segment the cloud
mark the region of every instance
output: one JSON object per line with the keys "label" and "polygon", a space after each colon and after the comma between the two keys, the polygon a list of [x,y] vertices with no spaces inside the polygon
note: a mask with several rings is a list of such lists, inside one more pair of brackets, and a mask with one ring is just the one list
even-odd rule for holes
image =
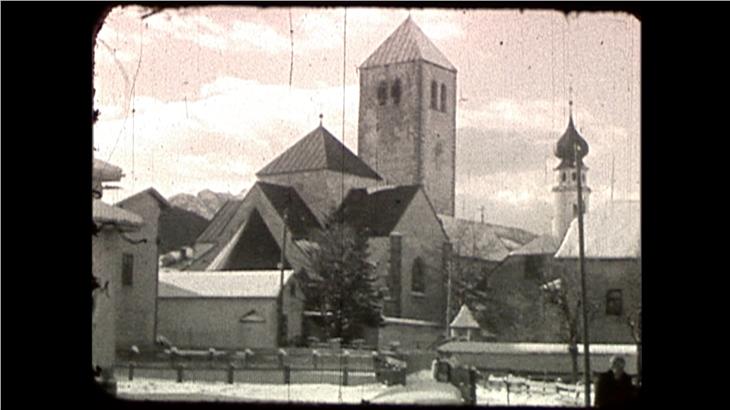
{"label": "cloud", "polygon": [[518,172],[530,170],[544,173],[544,169],[550,166],[549,161],[553,158],[552,151],[552,146],[558,138],[557,134],[546,131],[532,130],[519,131],[513,130],[509,131],[497,129],[485,128],[466,127],[457,129],[456,147],[457,173],[466,175],[479,176],[507,172]]}
{"label": "cloud", "polygon": [[[98,158],[111,162],[122,167],[130,177],[121,182],[128,189],[155,186],[164,194],[171,195],[182,191],[192,193],[204,188],[227,187],[235,193],[254,182],[256,172],[319,124],[319,112],[324,114],[323,124],[336,136],[342,138],[342,89],[338,87],[309,89],[268,84],[228,77],[222,77],[201,87],[200,98],[195,100],[167,102],[147,96],[137,96],[134,100],[134,116],[125,117],[117,105],[97,106],[101,111],[100,119],[94,127],[94,140]],[[355,86],[347,87],[345,134],[348,147],[356,153],[358,91]],[[135,178],[130,178],[134,167]]]}
{"label": "cloud", "polygon": [[478,101],[475,96],[475,101],[459,105],[458,122],[460,126],[471,127],[483,127],[513,130],[533,130],[554,131],[558,128],[564,127],[567,119],[562,116],[562,107],[553,106],[552,101],[536,99],[519,101],[512,99],[494,99],[487,101]]}
{"label": "cloud", "polygon": [[450,11],[442,9],[427,9],[425,10],[416,10],[412,12],[413,18],[425,34],[432,40],[439,41],[449,39],[457,39],[463,37],[465,34],[461,26],[454,21],[444,18],[444,14]]}

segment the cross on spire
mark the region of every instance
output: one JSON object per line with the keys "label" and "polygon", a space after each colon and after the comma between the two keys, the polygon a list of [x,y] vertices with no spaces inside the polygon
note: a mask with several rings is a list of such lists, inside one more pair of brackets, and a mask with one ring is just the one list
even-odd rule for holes
{"label": "cross on spire", "polygon": [[319,115],[320,122],[320,126],[322,126],[323,119],[323,115],[321,112]]}
{"label": "cross on spire", "polygon": [[569,88],[569,109],[570,117],[572,117],[572,110],[573,102],[572,95],[573,91],[572,84]]}

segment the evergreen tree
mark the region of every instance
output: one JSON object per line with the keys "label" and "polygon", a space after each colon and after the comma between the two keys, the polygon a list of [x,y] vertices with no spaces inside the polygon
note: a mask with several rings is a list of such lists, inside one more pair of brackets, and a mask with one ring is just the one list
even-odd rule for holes
{"label": "evergreen tree", "polygon": [[376,326],[380,324],[382,313],[382,295],[377,286],[377,276],[373,266],[368,260],[368,234],[344,223],[329,220],[324,229],[313,235],[318,247],[312,252],[311,269],[319,278],[310,283],[310,294],[313,302],[321,313],[329,337],[340,337],[345,342],[361,337],[364,326]]}

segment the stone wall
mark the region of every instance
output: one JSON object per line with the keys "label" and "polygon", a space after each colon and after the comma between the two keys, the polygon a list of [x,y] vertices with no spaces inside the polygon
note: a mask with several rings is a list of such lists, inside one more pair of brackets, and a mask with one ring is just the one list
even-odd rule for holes
{"label": "stone wall", "polygon": [[[455,185],[456,103],[456,73],[444,69],[429,63],[422,63],[422,87],[424,91],[421,109],[421,116],[422,120],[421,135],[423,142],[421,157],[422,176],[425,189],[438,213],[453,216],[455,209]],[[436,80],[439,90],[439,105],[442,84],[446,86],[446,103],[443,111],[431,109],[431,82]]]}
{"label": "stone wall", "polygon": [[[455,119],[456,97],[456,74],[426,62],[408,62],[360,70],[360,100],[358,142],[358,155],[391,184],[407,184],[422,183],[433,202],[438,213],[454,215],[455,175]],[[430,109],[431,80],[437,81],[440,94],[441,84],[445,84],[447,92],[445,111]],[[397,104],[392,96],[392,85],[400,79],[402,94]],[[387,86],[387,97],[382,106],[378,97],[378,87],[383,81]]]}
{"label": "stone wall", "polygon": [[[387,66],[368,68],[360,71],[360,94],[358,132],[358,156],[362,159],[391,184],[411,184],[420,182],[418,175],[417,153],[420,148],[420,104],[422,92],[419,77],[419,65],[411,63],[401,63]],[[391,87],[396,79],[400,80],[402,90],[399,103],[395,103],[392,97]],[[387,97],[385,105],[380,105],[378,98],[378,87],[381,82],[386,82]]]}
{"label": "stone wall", "polygon": [[[420,189],[413,199],[408,209],[394,229],[403,235],[402,244],[402,263],[401,296],[402,304],[401,317],[425,320],[441,323],[445,320],[446,292],[446,278],[443,260],[444,244],[448,239],[424,192]],[[412,292],[412,283],[413,263],[418,256],[422,259],[426,280],[425,292]]]}
{"label": "stone wall", "polygon": [[414,350],[427,349],[433,346],[439,340],[443,337],[445,331],[442,326],[424,325],[392,324],[387,324],[379,329],[378,338],[378,346],[381,348],[386,348],[393,342],[399,342],[399,349],[408,350]]}

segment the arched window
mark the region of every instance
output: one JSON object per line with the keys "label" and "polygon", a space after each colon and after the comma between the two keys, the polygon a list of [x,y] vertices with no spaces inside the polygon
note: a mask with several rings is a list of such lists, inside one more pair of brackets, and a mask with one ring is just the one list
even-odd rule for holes
{"label": "arched window", "polygon": [[437,110],[438,108],[438,85],[436,81],[432,81],[431,86],[431,109]]}
{"label": "arched window", "polygon": [[582,173],[581,175],[582,181],[584,184],[586,180],[586,176],[585,173]]}
{"label": "arched window", "polygon": [[572,176],[572,181],[576,181],[576,172],[572,172],[571,174]]}
{"label": "arched window", "polygon": [[566,173],[564,172],[561,173],[561,178],[562,182],[565,182],[566,180]]}
{"label": "arched window", "polygon": [[393,84],[391,88],[391,96],[393,100],[394,104],[398,105],[400,101],[401,95],[401,83],[400,79],[396,79]]}
{"label": "arched window", "polygon": [[577,204],[574,204],[572,205],[573,209],[573,217],[576,217],[578,214],[578,209]]}
{"label": "arched window", "polygon": [[425,271],[424,264],[421,258],[417,256],[414,260],[412,267],[412,292],[425,293],[426,284]]}
{"label": "arched window", "polygon": [[446,85],[442,83],[441,86],[440,105],[440,111],[445,112],[446,112],[446,94],[447,96],[446,89]]}
{"label": "arched window", "polygon": [[378,86],[377,91],[377,97],[379,105],[385,105],[387,101],[387,84],[385,81],[381,81]]}

